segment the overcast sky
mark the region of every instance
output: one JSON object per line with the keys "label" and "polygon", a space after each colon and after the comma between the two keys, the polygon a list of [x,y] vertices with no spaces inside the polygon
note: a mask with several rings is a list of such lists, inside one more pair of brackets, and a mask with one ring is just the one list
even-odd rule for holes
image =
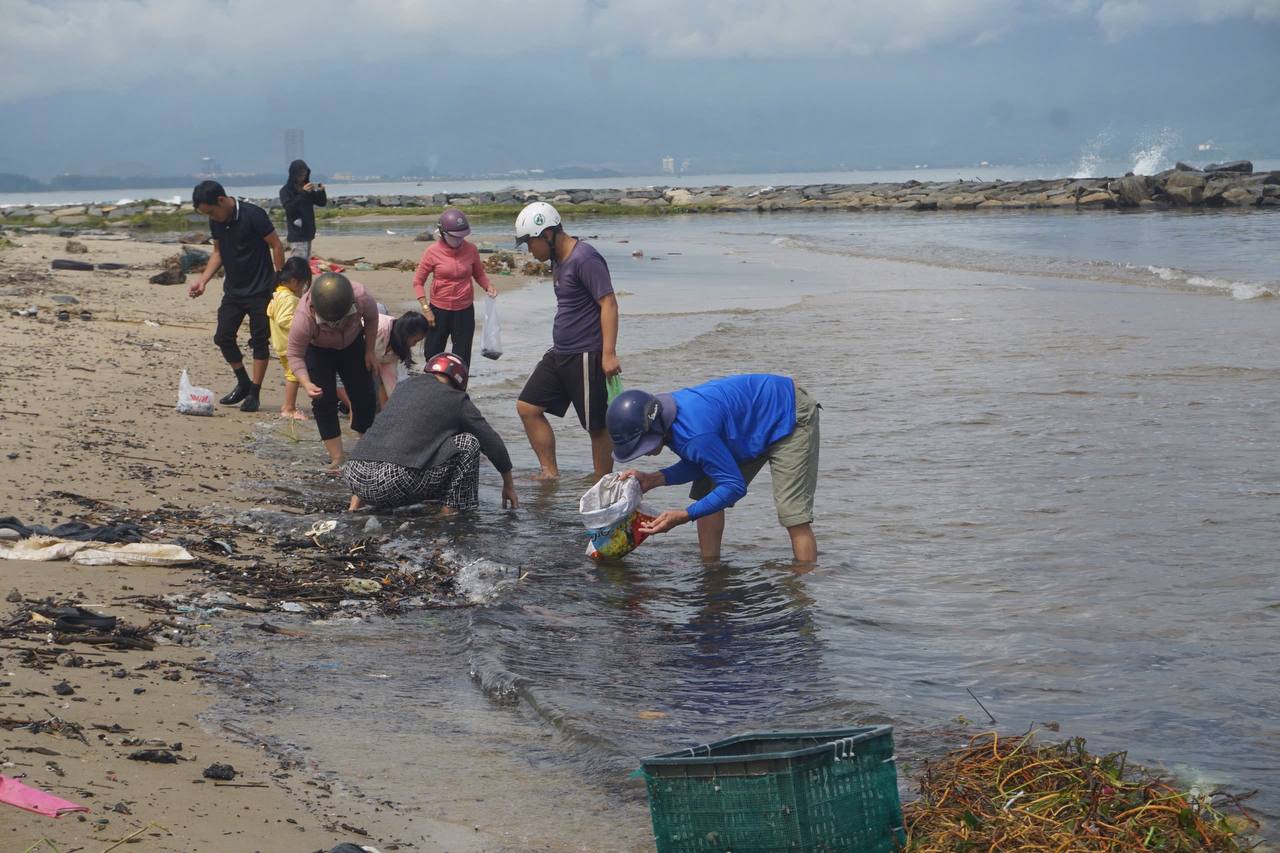
{"label": "overcast sky", "polygon": [[212,155],[228,170],[272,171],[284,168],[283,128],[304,128],[306,157],[318,173],[406,174],[428,169],[455,174],[580,165],[652,174],[663,155],[689,159],[698,171],[858,168],[995,163],[1071,163],[1092,145],[1117,161],[1159,138],[1179,157],[1212,138],[1224,157],[1280,157],[1280,0],[706,0],[449,0],[313,0],[303,3],[250,0],[0,0],[0,170],[46,177],[64,171],[116,174],[187,174]]}

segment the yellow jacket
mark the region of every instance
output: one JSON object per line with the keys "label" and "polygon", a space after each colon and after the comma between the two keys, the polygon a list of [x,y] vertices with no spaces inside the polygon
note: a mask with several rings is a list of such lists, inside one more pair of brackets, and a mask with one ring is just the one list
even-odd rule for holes
{"label": "yellow jacket", "polygon": [[282,358],[286,357],[289,333],[296,308],[301,298],[283,283],[277,286],[266,312],[269,319],[271,343],[278,356]]}

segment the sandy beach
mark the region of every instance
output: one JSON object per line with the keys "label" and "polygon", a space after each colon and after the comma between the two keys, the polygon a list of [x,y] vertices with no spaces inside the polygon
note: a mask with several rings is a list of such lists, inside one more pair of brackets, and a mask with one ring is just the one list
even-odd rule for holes
{"label": "sandy beach", "polygon": [[[91,809],[55,820],[5,807],[0,819],[4,850],[26,850],[46,839],[59,850],[102,850],[129,836],[138,850],[320,850],[348,840],[386,850],[526,850],[525,843],[497,829],[504,812],[472,808],[456,821],[445,810],[367,801],[355,783],[335,789],[304,761],[286,758],[222,728],[214,729],[199,717],[216,695],[207,680],[223,677],[205,646],[225,632],[256,631],[268,641],[289,642],[290,636],[266,636],[261,615],[225,609],[212,618],[177,619],[144,609],[143,600],[207,592],[218,549],[193,549],[201,558],[194,568],[88,567],[64,562],[3,562],[6,623],[38,603],[77,604],[136,626],[152,625],[156,646],[149,650],[90,645],[38,632],[8,632],[0,646],[0,715],[4,728],[3,773]],[[0,340],[6,368],[0,382],[0,452],[4,456],[3,511],[28,524],[53,525],[74,518],[141,518],[153,541],[200,540],[199,525],[180,521],[206,505],[244,508],[272,500],[269,469],[246,446],[255,422],[275,418],[282,398],[280,368],[273,362],[263,389],[263,410],[254,416],[223,408],[212,418],[180,416],[174,409],[179,372],[186,367],[193,381],[222,393],[232,377],[210,340],[219,282],[200,301],[188,298],[185,286],[159,286],[148,283],[177,245],[82,237],[88,254],[67,255],[64,237],[22,235],[0,254]],[[379,261],[418,258],[424,245],[408,239],[335,238],[324,241],[326,255]],[[412,301],[409,272],[376,271],[357,274],[394,313]],[[53,257],[124,265],[125,269],[88,272],[49,271]],[[165,747],[177,763],[151,763],[127,758],[144,747]],[[204,767],[230,763],[238,773],[230,784],[202,778]],[[235,544],[239,560],[264,544],[242,535]],[[13,316],[13,312],[35,306],[38,316]],[[496,278],[501,287],[520,283],[515,276]],[[154,619],[176,627],[155,629]]]}

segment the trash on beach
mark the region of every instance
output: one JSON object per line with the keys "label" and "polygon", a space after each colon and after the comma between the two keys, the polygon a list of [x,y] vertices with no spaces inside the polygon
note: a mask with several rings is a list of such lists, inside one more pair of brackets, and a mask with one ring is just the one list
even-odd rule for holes
{"label": "trash on beach", "polygon": [[53,259],[50,265],[53,270],[78,271],[94,271],[94,264],[82,261],[65,259]]}
{"label": "trash on beach", "polygon": [[8,546],[0,544],[0,558],[16,560],[43,562],[69,559],[74,563],[82,565],[106,565],[110,564],[144,566],[149,565],[168,566],[194,562],[195,557],[180,546],[155,543],[139,543],[119,544],[99,542],[66,540],[55,537],[35,535]]}
{"label": "trash on beach", "polygon": [[68,801],[25,784],[15,779],[0,775],[0,802],[31,812],[50,817],[57,818],[67,813],[82,812],[90,812],[89,808]]}
{"label": "trash on beach", "polygon": [[38,316],[38,308],[35,306],[31,306],[23,309],[15,309],[11,310],[11,315],[17,317],[30,317],[34,318]]}
{"label": "trash on beach", "polygon": [[279,604],[281,610],[291,613],[302,613],[306,611],[305,606],[299,603],[290,601],[286,601]]}
{"label": "trash on beach", "polygon": [[156,543],[132,543],[122,545],[116,544],[88,547],[76,552],[71,558],[71,562],[82,565],[170,566],[194,562],[195,557],[179,545]]}
{"label": "trash on beach", "polygon": [[322,521],[316,522],[306,531],[305,536],[313,540],[325,534],[331,533],[337,526],[337,521],[331,519]]}
{"label": "trash on beach", "polygon": [[213,390],[195,386],[191,382],[187,371],[185,368],[180,375],[177,410],[179,413],[192,415],[211,416],[214,412]]}
{"label": "trash on beach", "polygon": [[347,591],[356,594],[362,594],[375,593],[381,590],[382,586],[377,580],[364,578],[351,578],[344,584],[343,588]]}
{"label": "trash on beach", "polygon": [[653,519],[657,515],[643,504],[641,486],[636,478],[622,479],[618,473],[610,473],[604,477],[581,497],[579,510],[589,538],[586,554],[595,560],[620,558],[631,552],[648,537],[641,530],[641,525]]}
{"label": "trash on beach", "polygon": [[1034,743],[1032,733],[1007,738],[993,732],[973,738],[969,746],[924,764],[914,772],[921,796],[904,807],[908,849],[922,853],[942,853],[957,850],[1015,849],[1032,853],[1067,850],[1106,853],[1134,850],[1205,851],[1245,851],[1222,808],[1238,810],[1252,828],[1257,825],[1239,804],[1242,798],[1221,792],[1202,797],[1182,793],[1167,780],[1127,763],[1127,753],[1095,755],[1086,752],[1083,738],[1045,746]]}
{"label": "trash on beach", "polygon": [[147,749],[133,752],[127,757],[131,760],[153,763],[170,764],[176,764],[181,759],[168,749]]}
{"label": "trash on beach", "polygon": [[496,298],[486,295],[484,309],[484,320],[481,352],[484,357],[495,360],[500,359],[503,353]]}
{"label": "trash on beach", "polygon": [[226,764],[214,763],[202,771],[203,778],[221,781],[233,781],[238,772],[232,765]]}

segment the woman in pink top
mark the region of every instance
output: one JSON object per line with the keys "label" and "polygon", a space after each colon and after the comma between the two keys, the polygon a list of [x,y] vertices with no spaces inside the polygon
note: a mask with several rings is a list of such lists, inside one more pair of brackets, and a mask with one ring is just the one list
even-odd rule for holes
{"label": "woman in pink top", "polygon": [[[490,283],[476,247],[464,239],[471,232],[465,214],[455,208],[448,208],[441,215],[438,228],[440,239],[432,243],[424,253],[416,271],[413,284],[416,296],[431,329],[423,350],[428,356],[446,351],[446,343],[452,338],[452,352],[459,356],[469,368],[475,327],[473,280],[490,296],[497,297],[497,291]],[[427,276],[433,276],[429,299],[425,290]]]}

